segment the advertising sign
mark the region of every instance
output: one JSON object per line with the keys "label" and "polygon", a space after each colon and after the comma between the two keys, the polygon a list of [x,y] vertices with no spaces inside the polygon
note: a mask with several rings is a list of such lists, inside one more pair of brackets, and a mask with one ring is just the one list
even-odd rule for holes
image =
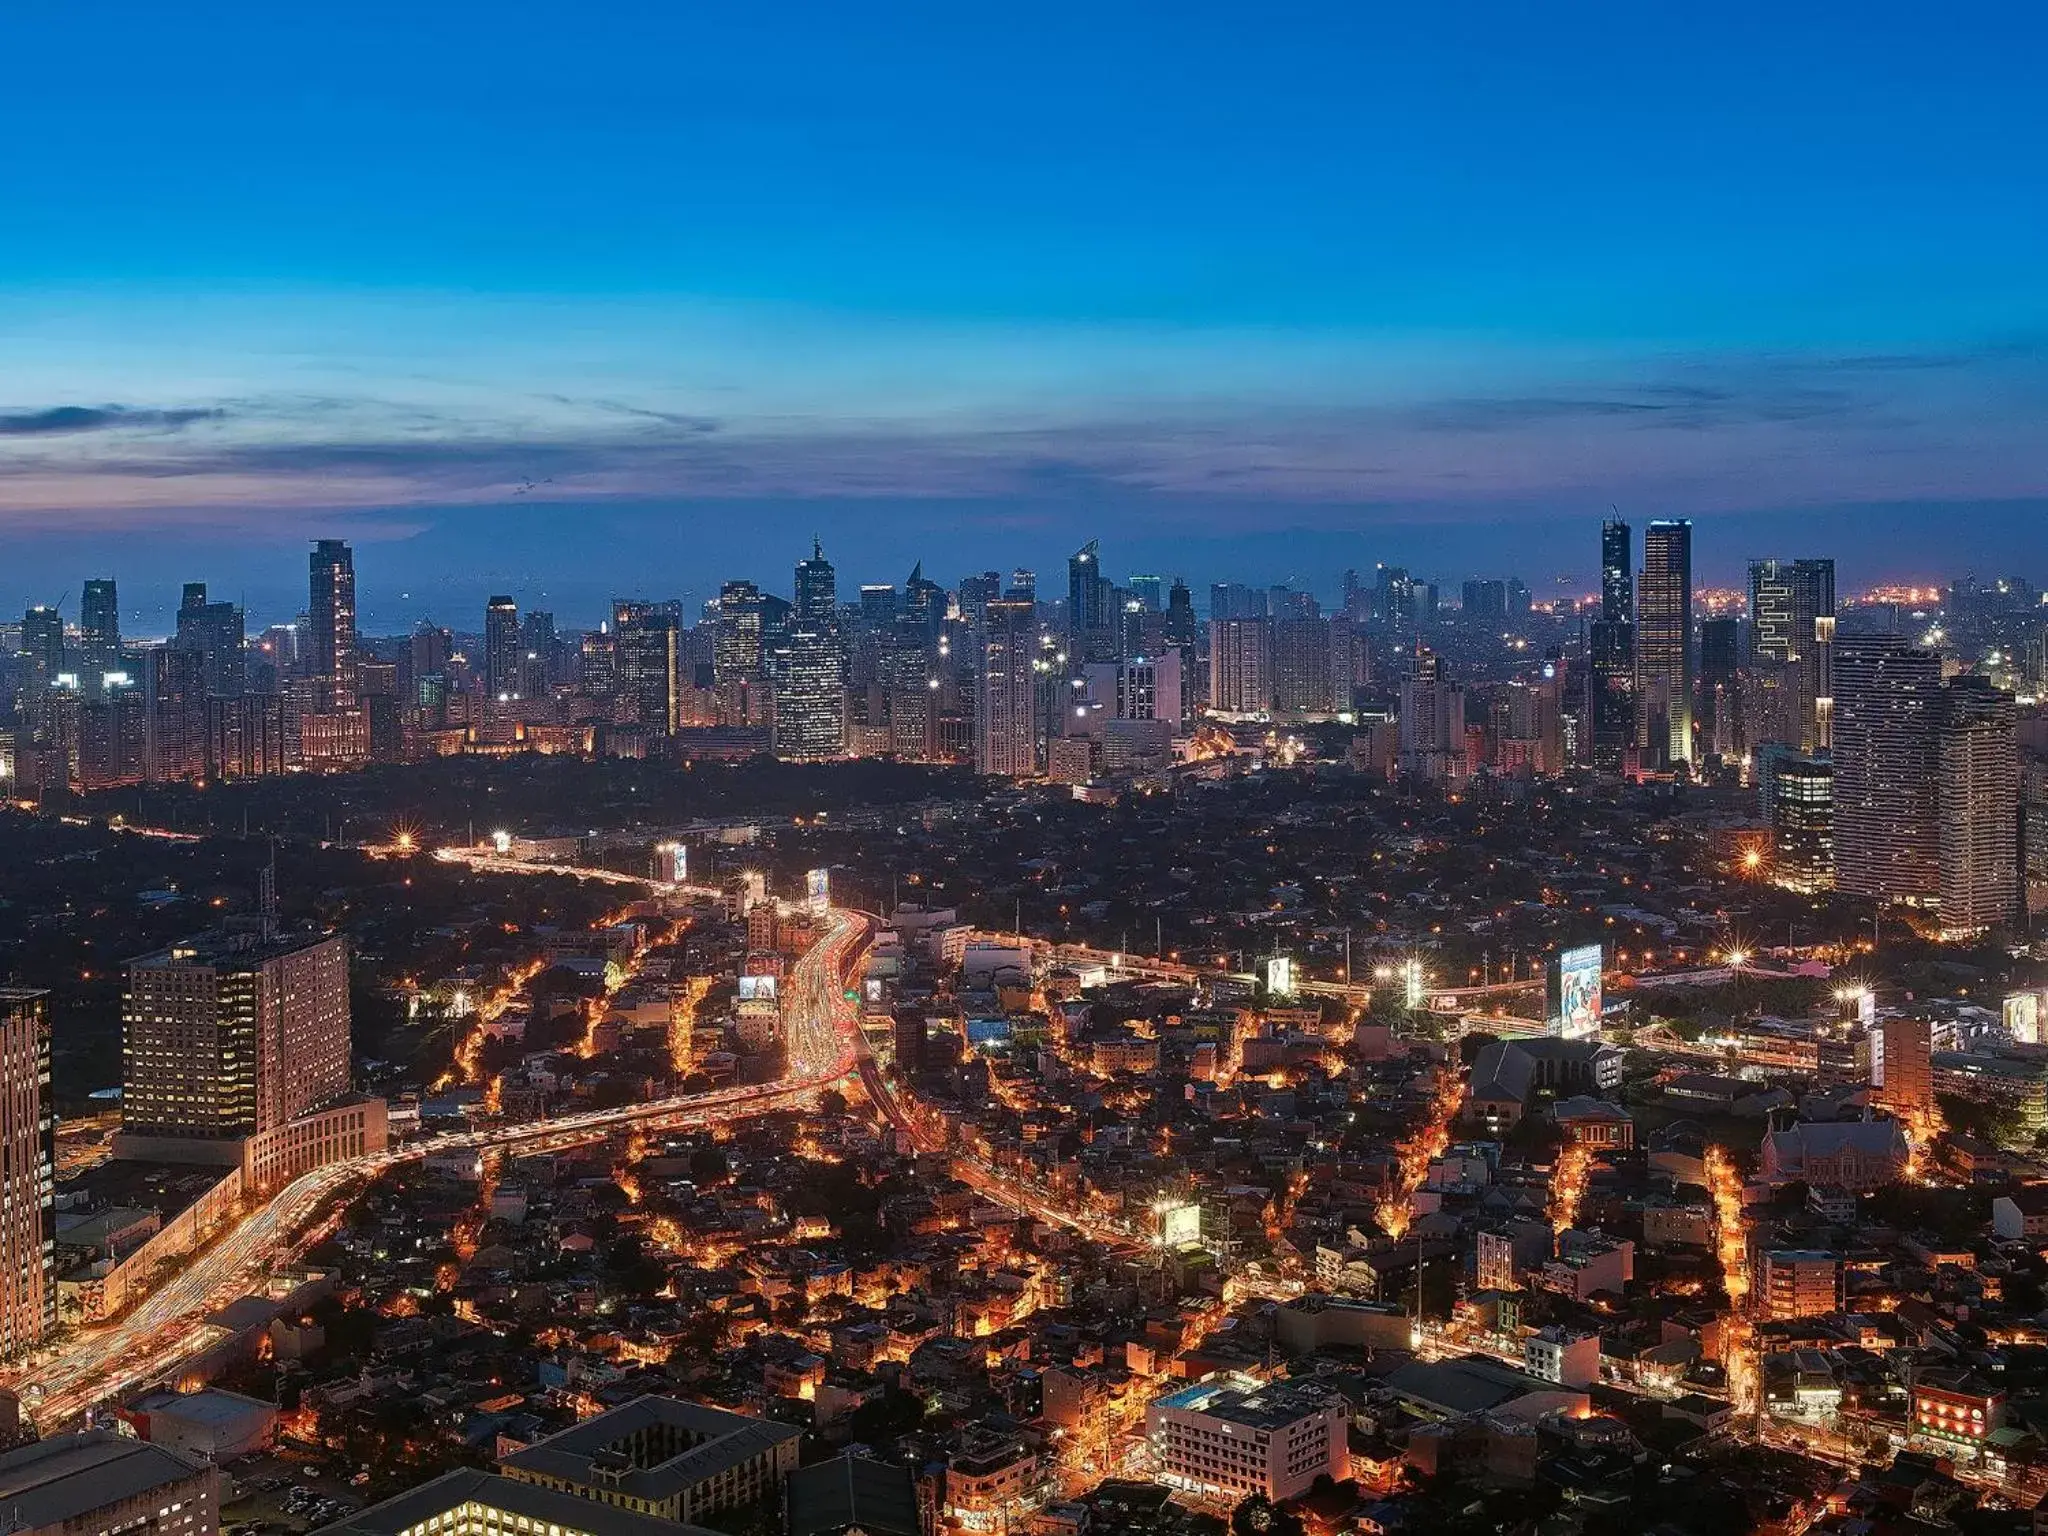
{"label": "advertising sign", "polygon": [[1200,1242],[1201,1233],[1201,1214],[1199,1205],[1190,1202],[1166,1206],[1160,1213],[1160,1234],[1162,1243],[1169,1248]]}
{"label": "advertising sign", "polygon": [[1272,956],[1265,961],[1265,976],[1268,992],[1277,997],[1292,997],[1295,993],[1294,965],[1290,956]]}
{"label": "advertising sign", "polygon": [[814,915],[824,916],[830,908],[830,870],[823,868],[809,870],[807,877],[807,892],[809,908]]}
{"label": "advertising sign", "polygon": [[1596,944],[1560,952],[1553,960],[1551,980],[1552,1026],[1555,1033],[1573,1039],[1598,1037],[1601,1028],[1603,1004],[1602,981],[1603,949]]}

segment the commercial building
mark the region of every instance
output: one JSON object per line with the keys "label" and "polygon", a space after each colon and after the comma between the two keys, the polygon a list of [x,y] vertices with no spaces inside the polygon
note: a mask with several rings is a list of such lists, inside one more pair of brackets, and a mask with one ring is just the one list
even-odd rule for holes
{"label": "commercial building", "polygon": [[1524,1368],[1531,1376],[1573,1388],[1585,1388],[1600,1380],[1600,1336],[1597,1330],[1572,1328],[1552,1323],[1524,1338]]}
{"label": "commercial building", "polygon": [[7,1536],[218,1536],[219,1475],[214,1467],[169,1449],[103,1430],[47,1438],[0,1454],[0,1510],[5,1512]]}
{"label": "commercial building", "polygon": [[343,540],[318,540],[309,560],[310,590],[308,614],[311,632],[310,676],[314,682],[313,705],[315,712],[351,711],[358,703],[359,659],[356,619],[356,587],[351,548]]}
{"label": "commercial building", "polygon": [[1637,742],[1641,765],[1649,771],[1676,770],[1690,764],[1693,754],[1693,679],[1691,564],[1691,524],[1690,520],[1653,520],[1645,531],[1642,566],[1636,591],[1636,690]]}
{"label": "commercial building", "polygon": [[2013,698],[1978,677],[1955,678],[1942,690],[1937,724],[1939,911],[1941,932],[1948,937],[1967,937],[2013,922],[2021,912],[2020,785]]}
{"label": "commercial building", "polygon": [[123,1131],[154,1137],[222,1140],[270,1132],[347,1092],[351,1082],[347,943],[337,936],[306,934],[275,937],[219,929],[130,962],[124,1005]]}
{"label": "commercial building", "polygon": [[1834,818],[1835,771],[1831,760],[1767,748],[1758,758],[1757,774],[1768,809],[1766,815],[1773,841],[1769,871],[1775,884],[1800,892],[1818,892],[1832,888],[1835,879]]}
{"label": "commercial building", "polygon": [[509,700],[522,696],[524,680],[523,655],[518,606],[514,597],[499,595],[488,598],[484,626],[484,659],[487,696],[494,700]]}
{"label": "commercial building", "polygon": [[1749,563],[1750,627],[1749,667],[1753,684],[1746,717],[1750,746],[1774,742],[1807,754],[1828,750],[1831,740],[1833,703],[1832,670],[1835,618],[1835,573],[1832,559],[1762,559]]}
{"label": "commercial building", "polygon": [[1939,796],[1937,744],[1931,724],[1942,679],[1940,657],[1894,636],[1847,636],[1834,647],[1834,852],[1837,890],[1878,900],[1928,905],[1939,899],[1940,855],[1936,816]]}
{"label": "commercial building", "polygon": [[1209,625],[1210,655],[1209,707],[1218,713],[1232,715],[1259,715],[1271,710],[1273,695],[1271,622],[1262,617],[1212,618]]}
{"label": "commercial building", "polygon": [[46,992],[0,987],[0,1360],[17,1355],[39,1343],[56,1321],[54,1167],[54,1122],[50,1088],[50,1043]]}
{"label": "commercial building", "polygon": [[324,1528],[318,1536],[714,1536],[707,1528],[638,1513],[616,1505],[584,1498],[511,1477],[467,1469],[448,1473]]}
{"label": "commercial building", "polygon": [[1040,722],[1039,689],[1041,653],[1034,600],[1013,589],[1009,595],[989,601],[980,631],[981,666],[977,696],[976,757],[978,770],[984,774],[1017,778],[1034,776],[1041,771],[1039,748]]}
{"label": "commercial building", "polygon": [[796,1466],[802,1433],[799,1428],[674,1398],[647,1395],[504,1457],[500,1468],[507,1477],[646,1516],[681,1522],[779,1494],[783,1478]]}
{"label": "commercial building", "polygon": [[1236,1499],[1259,1495],[1275,1502],[1305,1493],[1320,1475],[1342,1482],[1349,1474],[1347,1430],[1350,1417],[1341,1399],[1318,1388],[1302,1384],[1263,1385],[1249,1378],[1225,1375],[1181,1389],[1157,1400],[1147,1410],[1147,1431],[1157,1459],[1159,1480],[1171,1486]]}

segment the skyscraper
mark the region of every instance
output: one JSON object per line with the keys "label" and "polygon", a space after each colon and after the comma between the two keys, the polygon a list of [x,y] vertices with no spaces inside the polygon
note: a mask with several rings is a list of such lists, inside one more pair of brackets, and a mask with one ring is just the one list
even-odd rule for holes
{"label": "skyscraper", "polygon": [[488,599],[484,624],[484,653],[486,693],[491,700],[509,700],[522,696],[524,680],[523,655],[518,604],[512,596],[494,595]]}
{"label": "skyscraper", "polygon": [[1636,745],[1634,591],[1632,575],[1632,533],[1629,523],[1608,519],[1601,528],[1601,605],[1587,635],[1586,698],[1586,759],[1598,773],[1619,774],[1625,769],[1630,751]]}
{"label": "skyscraper", "polygon": [[1775,884],[1800,892],[1815,892],[1833,888],[1834,881],[1834,768],[1827,758],[1802,755],[1773,747],[1758,758],[1758,773],[1768,777],[1768,820],[1772,836],[1771,876]]}
{"label": "skyscraper", "polygon": [[23,684],[29,692],[47,690],[65,669],[65,639],[61,613],[56,607],[33,604],[24,614],[21,632],[21,653],[24,659]]}
{"label": "skyscraper", "polygon": [[1077,638],[1086,639],[1104,630],[1107,624],[1105,580],[1100,576],[1099,541],[1091,540],[1070,557],[1068,564],[1069,589],[1068,602],[1069,631]]}
{"label": "skyscraper", "polygon": [[1269,712],[1273,702],[1272,635],[1271,621],[1261,618],[1213,618],[1210,622],[1210,668],[1209,707],[1219,713],[1253,715]]}
{"label": "skyscraper", "polygon": [[303,935],[268,938],[246,933],[212,932],[130,962],[124,1005],[123,1130],[131,1136],[222,1142],[266,1133],[346,1093],[351,1083],[347,942],[337,936]]}
{"label": "skyscraper", "polygon": [[207,588],[204,582],[184,583],[172,646],[198,656],[199,686],[207,698],[239,697],[247,688],[244,673],[245,623],[243,611],[232,602],[208,600]]}
{"label": "skyscraper", "polygon": [[110,578],[85,580],[80,611],[80,669],[86,687],[97,689],[104,675],[121,669],[121,638],[116,581]]}
{"label": "skyscraper", "polygon": [[730,726],[759,725],[764,717],[761,685],[765,677],[764,608],[762,595],[754,582],[741,580],[724,582],[717,603],[714,649],[714,678],[718,696],[721,723]]}
{"label": "skyscraper", "polygon": [[46,992],[10,987],[0,989],[0,1359],[14,1358],[40,1341],[56,1322],[55,1245],[54,1122],[50,1088],[50,1045]]}
{"label": "skyscraper", "polygon": [[[794,599],[791,618],[794,627],[823,632],[835,630],[838,622],[835,567],[823,556],[821,545],[814,539],[813,555],[796,566],[794,576]],[[892,610],[889,621],[894,619],[892,590]]]}
{"label": "skyscraper", "polygon": [[1750,693],[1749,746],[1775,741],[1806,753],[1828,749],[1832,725],[1832,657],[1835,617],[1835,573],[1832,559],[1764,560],[1750,562]]}
{"label": "skyscraper", "polygon": [[1924,1018],[1893,1016],[1872,1024],[1868,1037],[1869,1075],[1873,1101],[1904,1121],[1923,1122],[1934,1105],[1930,1023]]}
{"label": "skyscraper", "polygon": [[356,625],[356,590],[351,548],[342,540],[318,540],[310,558],[309,616],[311,631],[311,666],[314,709],[321,711],[345,711],[355,707],[358,696],[358,649]]}
{"label": "skyscraper", "polygon": [[1694,673],[1691,628],[1691,521],[1659,519],[1647,525],[1643,549],[1643,563],[1636,595],[1636,689],[1638,746],[1643,767],[1653,770],[1678,770],[1690,764],[1693,754],[1693,695]]}
{"label": "skyscraper", "polygon": [[984,774],[1025,778],[1039,773],[1039,641],[1034,602],[1014,590],[1008,595],[988,602],[978,638],[981,659],[976,718],[977,769]]}
{"label": "skyscraper", "polygon": [[1272,685],[1274,713],[1286,719],[1328,714],[1334,705],[1331,623],[1318,615],[1295,612],[1270,621],[1272,641]]}
{"label": "skyscraper", "polygon": [[2021,910],[2020,782],[2013,698],[1979,677],[1958,677],[1943,687],[1936,715],[1939,800],[1938,827],[1940,929],[1946,936],[1963,938],[2015,921]]}
{"label": "skyscraper", "polygon": [[643,726],[663,735],[673,733],[679,722],[679,644],[680,612],[677,604],[615,598],[613,608],[613,689],[624,698],[633,717]]}
{"label": "skyscraper", "polygon": [[1733,617],[1715,617],[1702,620],[1700,631],[1697,719],[1698,751],[1702,759],[1720,763],[1740,758],[1742,747],[1738,621]]}
{"label": "skyscraper", "polygon": [[1159,575],[1135,574],[1129,578],[1129,589],[1132,595],[1148,613],[1159,613],[1163,611],[1166,588],[1165,579]]}
{"label": "skyscraper", "polygon": [[1837,890],[1878,900],[1927,905],[1938,899],[1940,880],[1936,736],[1931,726],[1942,679],[1940,657],[1894,636],[1848,636],[1834,647],[1834,847]]}

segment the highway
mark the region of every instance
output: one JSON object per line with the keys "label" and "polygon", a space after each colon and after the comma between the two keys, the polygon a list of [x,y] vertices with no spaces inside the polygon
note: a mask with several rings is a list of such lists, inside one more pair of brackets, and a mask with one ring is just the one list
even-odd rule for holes
{"label": "highway", "polygon": [[398,1164],[449,1151],[519,1148],[542,1150],[592,1141],[624,1126],[672,1129],[740,1118],[800,1102],[854,1072],[861,1043],[858,1010],[844,998],[845,984],[872,934],[871,919],[835,910],[825,932],[790,972],[786,1072],[773,1082],[720,1089],[543,1121],[445,1134],[315,1170],[284,1186],[120,1320],[81,1332],[0,1377],[0,1383],[21,1391],[41,1434],[65,1427],[96,1405],[167,1375],[224,1336],[205,1319],[264,1284],[332,1229],[344,1193]]}

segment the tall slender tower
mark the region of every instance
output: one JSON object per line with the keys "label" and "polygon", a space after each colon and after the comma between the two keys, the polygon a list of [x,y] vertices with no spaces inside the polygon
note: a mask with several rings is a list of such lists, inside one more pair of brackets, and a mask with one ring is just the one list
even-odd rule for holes
{"label": "tall slender tower", "polygon": [[823,631],[837,628],[836,572],[832,564],[823,556],[821,544],[814,539],[813,556],[797,564],[794,575],[794,600],[791,617],[793,627]]}
{"label": "tall slender tower", "polygon": [[1690,764],[1693,754],[1693,695],[1694,667],[1691,628],[1691,521],[1684,519],[1655,519],[1646,528],[1642,569],[1636,595],[1636,663],[1638,742],[1645,768],[1677,769]]}
{"label": "tall slender tower", "polygon": [[1940,898],[1939,743],[1933,726],[1941,688],[1941,658],[1896,636],[1847,636],[1835,647],[1834,798],[1834,852],[1837,890],[1878,900],[1929,906]]}
{"label": "tall slender tower", "polygon": [[0,988],[0,1360],[17,1356],[37,1344],[55,1324],[57,1299],[54,1272],[54,1123],[50,1093],[50,1045],[46,992],[17,988]]}
{"label": "tall slender tower", "polygon": [[516,600],[511,596],[497,595],[489,598],[485,614],[484,651],[487,694],[494,700],[517,698],[522,692],[523,675],[519,612]]}
{"label": "tall slender tower", "polygon": [[1008,595],[988,602],[980,630],[981,674],[979,681],[977,720],[977,768],[983,774],[1025,778],[1039,773],[1038,746],[1039,647],[1034,601],[1014,588]]}
{"label": "tall slender tower", "polygon": [[1620,774],[1636,741],[1635,685],[1635,598],[1632,574],[1632,533],[1630,525],[1617,519],[1603,522],[1601,533],[1601,606],[1588,634],[1586,721],[1590,764],[1597,772]]}
{"label": "tall slender tower", "polygon": [[311,664],[316,709],[338,711],[355,708],[359,691],[359,663],[356,624],[356,585],[350,546],[341,540],[318,540],[310,558],[309,614],[312,646]]}
{"label": "tall slender tower", "polygon": [[1761,559],[1750,562],[1750,632],[1749,663],[1753,698],[1758,702],[1750,743],[1778,742],[1802,752],[1824,751],[1830,743],[1832,723],[1832,660],[1835,614],[1835,570],[1831,558],[1793,560]]}
{"label": "tall slender tower", "polygon": [[121,642],[116,581],[111,578],[85,580],[80,611],[80,655],[83,680],[88,687],[98,689],[104,674],[120,669]]}

